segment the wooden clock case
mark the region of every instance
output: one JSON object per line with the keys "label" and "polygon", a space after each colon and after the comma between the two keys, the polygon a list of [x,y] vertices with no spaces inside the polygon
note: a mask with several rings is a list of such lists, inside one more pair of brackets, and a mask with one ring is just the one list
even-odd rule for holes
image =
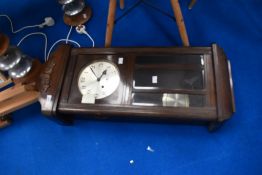
{"label": "wooden clock case", "polygon": [[[181,121],[202,122],[210,124],[211,128],[224,121],[230,118],[235,110],[231,72],[230,65],[222,49],[215,44],[210,47],[181,47],[159,48],[73,48],[69,45],[60,45],[58,49],[52,54],[41,74],[38,85],[40,90],[40,100],[42,113],[52,118],[67,124],[71,124],[74,118],[88,118],[95,116],[99,119],[111,118],[126,119],[157,119],[171,121]],[[101,61],[106,60],[114,63],[119,68],[121,82],[117,90],[111,95],[105,99],[97,100],[95,104],[81,104],[81,94],[78,89],[77,83],[79,74],[83,67],[95,61]],[[185,94],[189,102],[188,106],[177,106],[167,105],[171,102],[163,102],[165,94]],[[189,86],[183,82],[186,78],[194,83]],[[158,78],[157,82],[151,82],[151,77]],[[198,78],[194,78],[195,74]]]}

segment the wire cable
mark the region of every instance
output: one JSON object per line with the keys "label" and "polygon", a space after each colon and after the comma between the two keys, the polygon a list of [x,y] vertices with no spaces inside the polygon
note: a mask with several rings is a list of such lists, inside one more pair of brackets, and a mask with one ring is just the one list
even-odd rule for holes
{"label": "wire cable", "polygon": [[95,47],[95,43],[93,39],[89,34],[88,32],[84,32],[85,35],[89,37],[88,38],[92,41],[92,47],[94,48]]}
{"label": "wire cable", "polygon": [[51,53],[53,49],[57,44],[61,42],[65,42],[67,45],[69,41],[70,42],[77,45],[79,47],[81,47],[79,43],[73,40],[70,40],[69,38],[72,32],[73,26],[70,26],[69,32],[68,33],[66,39],[61,39],[56,41],[51,47],[48,52],[46,60],[47,61],[50,56]]}
{"label": "wire cable", "polygon": [[57,41],[51,46],[51,47],[48,52],[46,60],[47,61],[50,56],[51,52],[56,45],[61,42],[65,42],[63,41],[68,42],[70,42],[78,46],[79,47],[81,47],[79,43],[73,40],[67,39],[61,39]]}
{"label": "wire cable", "polygon": [[2,14],[1,13],[0,17],[5,17],[10,23],[11,30],[13,34],[15,34],[24,30],[30,28],[40,27],[41,25],[42,24],[27,26],[23,27],[15,31],[14,28],[13,23],[11,19],[8,15]]}
{"label": "wire cable", "polygon": [[71,26],[66,38],[66,44],[68,44],[68,42],[70,35],[72,31],[73,26]]}
{"label": "wire cable", "polygon": [[47,59],[46,55],[47,57],[46,53],[47,55],[47,44],[48,42],[47,35],[41,32],[34,32],[36,33],[31,33],[25,36],[21,39],[17,45],[17,46],[21,46],[20,45],[24,40],[30,36],[35,35],[40,35],[44,36],[45,41],[44,56],[45,61]]}
{"label": "wire cable", "polygon": [[86,30],[86,26],[84,25],[79,25],[75,28],[78,34],[85,34],[92,42],[92,47],[95,47],[95,41],[94,40],[89,34]]}

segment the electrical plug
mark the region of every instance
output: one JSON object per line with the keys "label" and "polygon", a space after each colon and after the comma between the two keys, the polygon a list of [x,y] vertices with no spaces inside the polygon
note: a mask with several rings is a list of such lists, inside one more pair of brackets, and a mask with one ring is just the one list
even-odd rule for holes
{"label": "electrical plug", "polygon": [[45,20],[41,25],[40,23],[39,27],[42,28],[46,26],[50,26],[48,27],[53,26],[55,25],[55,22],[53,18],[51,17],[47,17],[43,20]]}
{"label": "electrical plug", "polygon": [[78,25],[76,28],[76,32],[79,34],[87,34],[86,27],[83,25]]}

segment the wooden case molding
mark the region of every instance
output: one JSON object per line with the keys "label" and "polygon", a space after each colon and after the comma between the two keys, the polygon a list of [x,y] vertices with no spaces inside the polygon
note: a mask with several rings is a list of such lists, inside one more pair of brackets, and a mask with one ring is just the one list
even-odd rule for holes
{"label": "wooden case molding", "polygon": [[[65,70],[67,66],[69,57],[70,57],[71,46],[69,45],[62,45],[58,47],[58,48],[51,56],[48,60],[44,67],[39,79],[38,86],[38,87],[40,94],[39,101],[41,105],[41,109],[43,114],[47,116],[57,116],[56,110],[57,108],[58,100],[60,96],[62,86],[64,77],[65,75]],[[66,123],[66,122],[63,117],[58,119],[60,120]]]}

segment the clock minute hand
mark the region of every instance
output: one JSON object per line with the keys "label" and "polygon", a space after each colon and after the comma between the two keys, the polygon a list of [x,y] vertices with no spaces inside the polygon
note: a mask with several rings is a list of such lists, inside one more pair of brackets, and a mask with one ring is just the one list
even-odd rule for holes
{"label": "clock minute hand", "polygon": [[102,74],[98,79],[97,77],[97,81],[100,81],[103,76],[106,75],[107,71],[108,70],[104,70]]}
{"label": "clock minute hand", "polygon": [[95,73],[91,67],[90,68],[92,72],[95,76],[97,79],[98,79]]}

